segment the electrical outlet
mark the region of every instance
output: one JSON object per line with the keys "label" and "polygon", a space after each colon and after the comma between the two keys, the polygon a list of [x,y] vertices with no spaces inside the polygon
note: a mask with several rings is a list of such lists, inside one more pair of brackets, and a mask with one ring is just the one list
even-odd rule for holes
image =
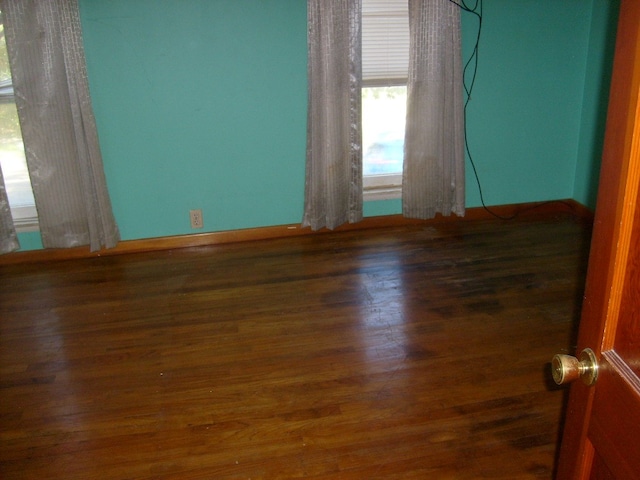
{"label": "electrical outlet", "polygon": [[203,228],[203,218],[202,211],[201,209],[197,209],[195,210],[190,210],[189,214],[190,218],[191,228],[195,229],[198,228]]}

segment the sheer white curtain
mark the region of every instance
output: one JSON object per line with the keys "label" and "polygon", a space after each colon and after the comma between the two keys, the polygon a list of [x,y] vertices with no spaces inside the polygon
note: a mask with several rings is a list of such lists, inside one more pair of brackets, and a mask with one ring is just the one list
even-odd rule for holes
{"label": "sheer white curtain", "polygon": [[115,246],[119,239],[119,234],[112,211],[106,184],[95,122],[90,99],[77,0],[2,0],[2,9],[16,101],[26,152],[26,157],[33,188],[43,245],[47,248],[61,248],[89,244],[92,250]]}
{"label": "sheer white curtain", "polygon": [[361,0],[308,0],[308,103],[305,199],[303,226],[309,226],[314,230],[326,227],[332,229],[346,222],[354,223],[362,220],[362,149],[361,116]]}
{"label": "sheer white curtain", "polygon": [[[309,88],[305,206],[303,225],[317,229],[325,226],[331,228],[346,222],[356,222],[362,219],[361,84],[361,0],[308,0],[308,76]],[[460,10],[458,6],[448,0],[409,0],[410,51],[407,87],[408,91],[402,195],[402,211],[405,216],[413,218],[433,218],[437,213],[465,215],[463,72],[461,54]]]}
{"label": "sheer white curtain", "polygon": [[404,216],[415,218],[432,218],[438,213],[464,215],[465,209],[463,76],[461,54],[460,9],[449,0],[409,0],[410,53],[404,162],[403,173],[402,204]]}

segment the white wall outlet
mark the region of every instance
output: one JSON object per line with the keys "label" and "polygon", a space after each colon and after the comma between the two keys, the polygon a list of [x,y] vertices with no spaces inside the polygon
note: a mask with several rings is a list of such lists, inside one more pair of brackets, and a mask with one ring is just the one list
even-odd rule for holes
{"label": "white wall outlet", "polygon": [[194,210],[190,210],[189,214],[190,218],[191,228],[195,229],[199,228],[203,228],[203,219],[202,210],[200,209],[196,209]]}

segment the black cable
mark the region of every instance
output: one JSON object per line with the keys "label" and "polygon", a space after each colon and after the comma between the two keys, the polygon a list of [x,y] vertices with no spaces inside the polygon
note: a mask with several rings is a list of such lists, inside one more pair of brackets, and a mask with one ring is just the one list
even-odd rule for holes
{"label": "black cable", "polygon": [[[464,106],[464,135],[465,149],[471,165],[478,188],[481,204],[483,209],[495,217],[504,220],[513,219],[519,214],[517,213],[509,217],[502,216],[492,211],[486,204],[481,184],[475,163],[470,149],[467,132],[467,109],[472,97],[472,93],[475,83],[477,75],[479,54],[479,47],[482,30],[483,10],[483,0],[476,0],[475,4],[472,8],[467,5],[465,0],[459,3],[454,0],[447,0],[457,6],[463,11],[474,14],[478,20],[478,26],[475,44],[471,54],[463,69],[463,84],[466,95]],[[473,71],[470,84],[467,84],[467,73],[470,65],[473,65]]]}
{"label": "black cable", "polygon": [[[464,105],[464,123],[465,149],[471,165],[478,188],[481,204],[484,210],[496,218],[503,220],[511,220],[516,218],[520,213],[547,205],[551,203],[567,203],[562,201],[549,201],[540,203],[530,207],[519,210],[511,216],[502,216],[493,211],[486,205],[481,184],[475,163],[472,156],[468,140],[467,129],[467,108],[472,97],[472,93],[475,83],[478,69],[479,47],[482,29],[483,11],[483,0],[475,0],[474,7],[467,6],[467,0],[460,0],[461,3],[455,0],[447,0],[451,3],[455,5],[465,12],[470,13],[476,16],[478,20],[478,29],[474,47],[470,56],[463,69],[463,84],[466,95],[466,99]],[[471,81],[467,85],[467,71],[472,64],[473,66],[473,72],[471,76]]]}
{"label": "black cable", "polygon": [[[467,109],[472,96],[472,92],[477,76],[479,52],[479,47],[482,29],[483,9],[483,0],[476,0],[474,7],[469,7],[465,0],[461,0],[462,3],[452,0],[447,0],[451,3],[457,6],[463,11],[473,14],[478,18],[478,26],[475,44],[471,54],[463,69],[463,85],[466,95],[464,106],[464,135],[465,149],[471,165],[477,185],[482,207],[489,213],[495,217],[504,220],[516,217],[504,217],[494,212],[488,208],[485,202],[481,184],[475,163],[472,156],[468,140],[467,129]],[[467,84],[467,75],[468,69],[473,64],[473,71],[470,84]]]}

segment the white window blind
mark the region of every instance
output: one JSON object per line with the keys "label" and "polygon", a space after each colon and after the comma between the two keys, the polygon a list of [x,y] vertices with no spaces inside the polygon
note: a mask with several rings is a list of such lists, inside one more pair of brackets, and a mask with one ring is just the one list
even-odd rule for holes
{"label": "white window blind", "polygon": [[408,76],[409,48],[408,0],[362,0],[362,53],[363,85],[368,86],[379,86],[404,85]]}

